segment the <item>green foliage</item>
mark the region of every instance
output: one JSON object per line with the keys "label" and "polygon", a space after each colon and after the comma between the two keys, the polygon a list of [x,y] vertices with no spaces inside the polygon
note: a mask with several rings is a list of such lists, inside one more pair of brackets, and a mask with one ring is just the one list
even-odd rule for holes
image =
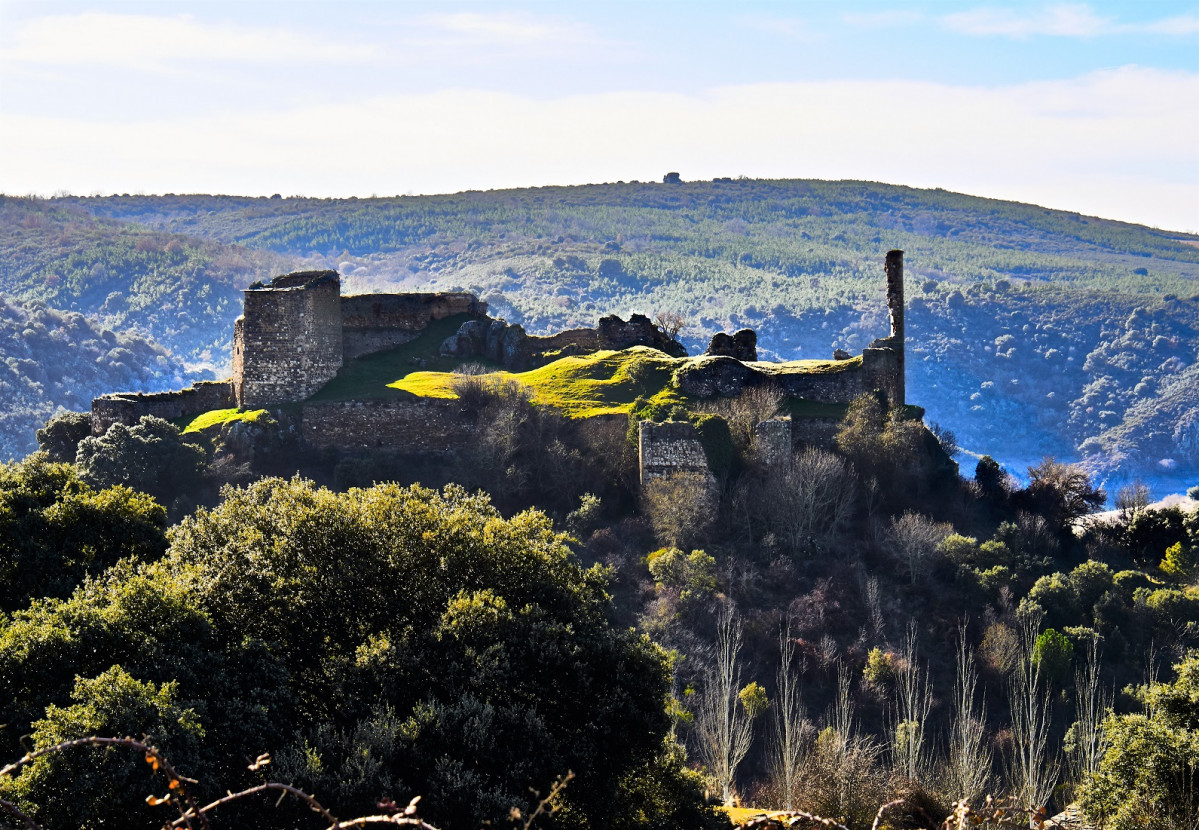
{"label": "green foliage", "polygon": [[580,570],[544,516],[525,513],[505,522],[484,499],[452,488],[441,493],[386,485],[339,496],[304,483],[269,480],[230,494],[219,508],[186,520],[175,533],[171,557],[199,569],[200,603],[218,627],[271,642],[289,670],[304,723],[341,723],[344,764],[359,755],[360,723],[380,716],[379,704],[392,707],[400,747],[384,766],[406,786],[405,797],[421,793],[429,818],[464,826],[500,817],[508,806],[527,804],[527,787],[543,787],[565,768],[590,783],[578,803],[596,821],[607,815],[605,800],[628,765],[647,762],[667,727],[664,710],[665,668],[661,654],[640,638],[610,625],[602,572]]}
{"label": "green foliage", "polygon": [[764,713],[769,706],[769,700],[763,687],[754,680],[741,689],[738,693],[738,699],[750,718],[755,719]]}
{"label": "green foliage", "polygon": [[[30,815],[50,828],[153,827],[161,824],[168,813],[148,806],[144,793],[157,791],[160,798],[169,792],[162,777],[151,779],[151,770],[140,753],[125,749],[82,748],[41,757],[23,769],[16,779],[0,779],[0,792],[23,806]],[[33,725],[33,749],[42,749],[61,742],[94,735],[116,736],[143,735],[183,769],[196,768],[199,758],[199,744],[205,733],[195,710],[178,705],[177,684],[139,681],[118,665],[93,678],[76,678],[69,706],[48,705],[44,718]]]}
{"label": "green foliage", "polygon": [[1136,513],[1124,524],[1117,528],[1119,546],[1140,565],[1150,567],[1158,563],[1170,547],[1180,543],[1185,546],[1190,540],[1185,514],[1177,506],[1158,510],[1144,510]]}
{"label": "green foliage", "polygon": [[1019,504],[1044,517],[1056,528],[1069,528],[1084,516],[1097,511],[1105,503],[1106,495],[1103,490],[1092,485],[1089,475],[1080,466],[1058,462],[1052,458],[1045,458],[1041,463],[1029,468],[1030,484],[1017,495]]}
{"label": "green foliage", "polygon": [[[633,769],[671,768],[662,758],[668,673],[664,654],[643,637],[612,623],[604,570],[581,570],[545,516],[529,512],[505,521],[486,499],[453,487],[441,492],[387,485],[337,495],[304,482],[267,479],[242,490],[228,490],[223,504],[189,517],[173,530],[167,557],[136,569],[127,563],[81,587],[66,602],[36,602],[0,627],[0,717],[13,737],[69,695],[76,675],[93,678],[115,665],[170,697],[170,705],[195,712],[205,731],[194,771],[234,788],[246,778],[243,759],[270,750],[298,785],[320,787],[335,810],[369,812],[383,795],[403,802],[420,793],[424,815],[440,825],[468,827],[504,818],[510,806],[529,808],[529,787],[544,788],[567,768],[588,784],[570,795],[579,826],[613,826],[619,795]],[[696,794],[668,778],[659,783],[665,793]],[[665,812],[695,810],[696,803],[659,802]]]}
{"label": "green foliage", "polygon": [[910,495],[909,488],[916,482],[924,480],[928,471],[929,456],[923,451],[924,438],[929,435],[920,421],[907,419],[904,413],[898,410],[887,412],[878,394],[866,393],[851,402],[835,436],[838,449],[852,460],[860,474],[877,476],[880,484],[897,497],[905,494]]}
{"label": "green foliage", "polygon": [[647,564],[651,575],[660,588],[677,594],[681,603],[708,603],[717,590],[716,569],[716,559],[701,550],[693,550],[689,555],[674,547],[660,549],[648,555]]}
{"label": "green foliage", "polygon": [[75,412],[61,412],[49,419],[44,426],[35,433],[39,448],[51,461],[57,462],[74,463],[76,458],[78,442],[91,435],[91,413]]}
{"label": "green foliage", "polygon": [[879,647],[874,647],[868,653],[863,673],[863,677],[867,682],[877,686],[884,686],[892,682],[895,677],[894,655],[889,652],[885,652]]}
{"label": "green foliage", "polygon": [[[88,408],[91,398],[118,389],[160,390],[184,385],[182,367],[169,358],[168,351],[141,333],[110,330],[93,317],[46,308],[40,301],[21,302],[6,294],[0,284],[0,460],[19,457],[37,449],[40,443],[56,460],[73,461],[76,443],[90,432],[90,424],[83,424],[84,414],[70,411]],[[35,435],[39,428],[52,430],[35,443]],[[0,204],[0,238],[3,234],[3,208]]]}
{"label": "green foliage", "polygon": [[1170,578],[1183,582],[1188,582],[1194,578],[1199,560],[1193,547],[1185,546],[1181,542],[1177,542],[1166,550],[1165,555],[1158,568]]}
{"label": "green foliage", "polygon": [[1069,677],[1073,658],[1073,644],[1067,636],[1051,627],[1039,634],[1035,642],[1032,655],[1033,663],[1038,667],[1042,677],[1048,682],[1057,685],[1062,683]]}
{"label": "green foliage", "polygon": [[[614,830],[728,830],[728,816],[716,808],[705,805],[705,781],[700,773],[687,767],[683,753],[678,747],[668,745],[665,751],[642,766],[626,772],[619,783],[614,798],[610,827]],[[564,799],[569,806],[572,799],[572,791],[568,788]]]}
{"label": "green foliage", "polygon": [[123,557],[144,561],[155,559],[165,550],[166,512],[149,497],[121,486],[96,491],[81,481],[71,465],[51,463],[44,455],[36,454],[19,463],[0,465],[0,610],[9,611],[24,607],[35,597],[65,597],[87,576],[97,574]]}
{"label": "green foliage", "polygon": [[173,516],[179,516],[194,498],[201,485],[207,460],[207,453],[204,448],[184,438],[179,428],[160,418],[145,415],[136,426],[130,427],[120,423],[113,424],[103,436],[85,438],[79,445],[77,465],[83,480],[97,487],[121,485],[149,494],[162,503],[168,505]]}
{"label": "green foliage", "polygon": [[583,493],[579,501],[579,507],[567,514],[566,525],[569,531],[576,536],[582,538],[599,526],[603,517],[604,507],[600,497],[592,493]]}
{"label": "green foliage", "polygon": [[1138,689],[1138,696],[1147,708],[1147,714],[1109,715],[1104,723],[1104,732],[1109,746],[1093,779],[1084,783],[1081,802],[1088,814],[1114,830],[1129,830],[1133,828],[1190,826],[1199,807],[1199,656],[1191,653],[1175,666],[1177,677],[1172,683],[1156,683]]}
{"label": "green foliage", "polygon": [[991,498],[1007,497],[1008,491],[1007,475],[997,461],[989,455],[984,455],[979,459],[975,470],[974,479],[983,494]]}
{"label": "green foliage", "polygon": [[951,533],[942,540],[939,546],[940,552],[953,563],[961,565],[975,564],[978,558],[979,550],[978,542],[976,538],[955,533]]}

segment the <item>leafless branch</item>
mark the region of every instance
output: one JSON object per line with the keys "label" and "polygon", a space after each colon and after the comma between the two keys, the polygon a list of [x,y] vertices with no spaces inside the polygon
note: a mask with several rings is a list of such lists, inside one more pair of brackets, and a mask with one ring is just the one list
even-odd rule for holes
{"label": "leafless branch", "polygon": [[336,827],[337,819],[331,814],[312,796],[292,786],[274,782],[266,782],[235,793],[231,793],[195,811],[190,810],[172,823],[171,827],[184,827],[195,814],[204,815],[219,807],[244,797],[271,790],[279,790],[286,794],[290,794],[303,801],[315,812],[320,815],[332,825]]}
{"label": "leafless branch", "polygon": [[44,830],[41,826],[26,814],[9,801],[0,798],[0,808],[7,812],[24,823],[27,830]]}

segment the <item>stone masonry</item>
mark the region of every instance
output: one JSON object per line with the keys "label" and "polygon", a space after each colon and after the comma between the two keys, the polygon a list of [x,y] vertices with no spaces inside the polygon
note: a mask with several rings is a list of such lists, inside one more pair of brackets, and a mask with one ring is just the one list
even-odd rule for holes
{"label": "stone masonry", "polygon": [[669,421],[664,423],[641,421],[639,425],[639,459],[642,488],[655,478],[667,478],[680,473],[698,474],[712,478],[706,455],[697,431],[690,423]]}
{"label": "stone masonry", "polygon": [[154,416],[169,420],[198,415],[212,410],[233,408],[237,405],[229,381],[215,382],[198,382],[188,389],[157,393],[114,393],[94,399],[92,403],[92,434],[98,436],[103,435],[113,423],[122,423],[128,426],[135,426],[142,416]]}
{"label": "stone masonry", "polygon": [[341,297],[342,339],[343,360],[347,362],[361,356],[400,346],[416,338],[431,322],[462,314],[481,317],[487,313],[487,304],[468,293],[434,292],[430,293],[382,294],[349,295]]}
{"label": "stone masonry", "polygon": [[310,271],[276,277],[269,285],[244,291],[244,314],[235,323],[233,354],[233,387],[239,407],[254,407],[303,400],[331,380],[342,366],[342,320],[339,276],[336,271]]}
{"label": "stone masonry", "polygon": [[792,420],[790,416],[779,416],[760,422],[755,426],[753,440],[753,453],[761,463],[771,466],[785,461],[790,457],[792,446]]}
{"label": "stone masonry", "polygon": [[[144,414],[176,419],[216,409],[302,402],[335,377],[345,361],[410,342],[435,321],[462,314],[474,318],[443,344],[442,351],[460,357],[478,355],[521,369],[564,355],[645,344],[679,357],[686,352],[642,315],[633,315],[627,322],[613,315],[600,320],[597,328],[563,332],[547,337],[529,336],[519,327],[486,317],[487,305],[468,293],[340,296],[340,277],[336,271],[309,271],[283,275],[245,290],[244,314],[235,322],[232,381],[196,384],[191,389],[168,393],[107,395],[93,401],[93,432],[100,435],[115,421],[133,425]],[[779,372],[756,360],[755,335],[749,330],[714,338],[712,352],[678,368],[673,379],[680,392],[697,397],[734,396],[755,385],[773,384],[790,397],[825,403],[847,403],[862,393],[880,391],[892,407],[905,404],[903,251],[889,251],[885,264],[890,333],[864,349],[860,358],[841,359],[821,370],[804,373]],[[318,447],[384,447],[443,453],[471,439],[472,427],[449,402],[397,401],[355,401],[303,406],[302,428],[307,444]],[[641,483],[680,472],[710,474],[704,449],[690,423],[640,424]],[[783,458],[793,444],[831,445],[837,426],[836,418],[802,418],[796,421],[773,419],[758,426],[754,441],[765,459]]]}

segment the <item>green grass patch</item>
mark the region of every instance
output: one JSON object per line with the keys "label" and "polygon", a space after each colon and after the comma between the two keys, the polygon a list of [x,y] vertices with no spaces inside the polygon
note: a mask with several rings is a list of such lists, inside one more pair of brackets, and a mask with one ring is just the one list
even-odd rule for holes
{"label": "green grass patch", "polygon": [[245,411],[234,408],[229,409],[213,410],[201,414],[190,419],[183,419],[187,424],[181,424],[184,433],[200,432],[213,427],[227,423],[239,421],[247,423],[254,423],[265,417],[269,417],[269,412],[265,409],[261,409]]}
{"label": "green grass patch", "polygon": [[[336,401],[381,399],[401,396],[392,384],[397,378],[405,378],[412,374],[447,373],[458,367],[463,361],[457,358],[442,357],[439,353],[440,345],[466,322],[474,318],[466,313],[434,321],[412,341],[396,348],[359,358],[342,367],[337,376],[308,399],[312,403]],[[484,362],[474,358],[471,362]]]}
{"label": "green grass patch", "polygon": [[861,369],[863,361],[862,355],[844,360],[820,359],[788,361],[783,363],[755,362],[747,364],[758,371],[769,376],[775,376],[791,374],[835,374],[843,371]]}
{"label": "green grass patch", "polygon": [[[574,419],[629,412],[636,398],[643,397],[656,404],[689,407],[695,402],[670,384],[675,371],[704,357],[674,358],[649,347],[638,346],[620,351],[605,350],[586,355],[563,357],[526,372],[511,372],[497,368],[486,376],[518,381],[529,390],[535,403],[555,407]],[[358,359],[342,368],[337,377],[308,400],[313,403],[350,400],[367,400],[409,396],[449,399],[458,397],[453,388],[459,376],[452,373],[465,361],[438,355],[439,345],[470,317],[463,315],[434,323],[415,340],[397,348]],[[762,362],[749,364],[765,375],[828,373],[861,367],[861,357],[848,360],[809,360],[775,364]],[[842,417],[846,406],[799,401],[791,403],[793,417]]]}
{"label": "green grass patch", "polygon": [[[685,405],[690,400],[669,386],[673,371],[684,359],[672,358],[654,349],[638,346],[624,351],[600,351],[589,355],[565,357],[533,370],[517,373],[498,371],[491,376],[518,381],[529,389],[535,403],[557,407],[570,417],[578,418],[627,413],[636,397],[643,396],[657,403]],[[393,389],[423,397],[456,398],[453,388],[457,375],[420,370],[388,385]]]}

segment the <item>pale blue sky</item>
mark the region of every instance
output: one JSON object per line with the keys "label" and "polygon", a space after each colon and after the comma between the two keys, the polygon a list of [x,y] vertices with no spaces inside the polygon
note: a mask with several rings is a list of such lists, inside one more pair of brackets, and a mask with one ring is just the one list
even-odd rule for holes
{"label": "pale blue sky", "polygon": [[475,3],[453,2],[0,2],[0,189],[9,192],[204,192],[362,195],[658,178],[669,168],[690,179],[726,175],[869,179],[1010,198],[1181,230],[1199,230],[1199,4],[1177,2],[1071,3],[697,2]]}

